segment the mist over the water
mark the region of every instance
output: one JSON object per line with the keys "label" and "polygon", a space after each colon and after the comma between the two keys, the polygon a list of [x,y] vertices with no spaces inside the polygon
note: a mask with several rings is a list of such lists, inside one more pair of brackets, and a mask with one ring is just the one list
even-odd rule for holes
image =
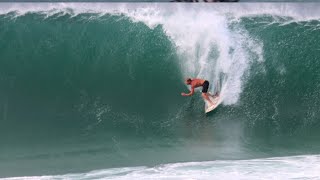
{"label": "mist over the water", "polygon": [[[169,163],[197,161],[230,160],[313,154],[319,153],[320,147],[318,140],[320,126],[319,113],[320,62],[319,12],[320,4],[238,4],[213,6],[180,4],[112,4],[61,3],[57,4],[43,3],[18,4],[2,3],[0,10],[0,176],[23,176],[67,173],[127,166],[150,166]],[[189,91],[183,82],[185,77],[197,77],[209,80],[211,84],[210,92],[221,91],[222,103],[214,112],[208,115],[204,114],[204,103],[199,89],[193,97],[182,97],[179,93]]]}

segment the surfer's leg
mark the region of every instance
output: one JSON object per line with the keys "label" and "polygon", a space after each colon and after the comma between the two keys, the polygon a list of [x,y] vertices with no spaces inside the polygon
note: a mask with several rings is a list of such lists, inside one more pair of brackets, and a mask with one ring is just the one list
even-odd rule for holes
{"label": "surfer's leg", "polygon": [[213,106],[215,104],[209,99],[211,98],[209,98],[207,93],[202,93],[202,98],[203,96],[204,100],[207,100],[210,104],[210,106]]}
{"label": "surfer's leg", "polygon": [[205,81],[203,85],[202,93],[202,97],[209,102],[210,106],[215,105],[213,103],[208,96],[211,94],[208,94],[209,82],[207,81]]}

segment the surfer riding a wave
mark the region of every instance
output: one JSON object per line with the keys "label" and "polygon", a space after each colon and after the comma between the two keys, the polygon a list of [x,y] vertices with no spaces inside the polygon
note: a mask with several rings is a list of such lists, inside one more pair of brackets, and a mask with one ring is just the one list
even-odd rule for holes
{"label": "surfer riding a wave", "polygon": [[202,86],[202,96],[205,101],[206,99],[208,103],[209,101],[210,106],[212,106],[215,104],[210,100],[209,96],[215,97],[219,95],[218,94],[212,95],[208,92],[209,84],[210,83],[206,80],[202,79],[195,79],[187,78],[185,81],[185,82],[187,85],[191,85],[191,91],[187,94],[183,92],[180,94],[183,96],[192,96],[194,93],[194,89]]}

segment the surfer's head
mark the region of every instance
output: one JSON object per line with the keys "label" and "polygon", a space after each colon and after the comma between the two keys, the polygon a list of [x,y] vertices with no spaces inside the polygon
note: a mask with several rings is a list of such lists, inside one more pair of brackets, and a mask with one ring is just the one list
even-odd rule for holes
{"label": "surfer's head", "polygon": [[192,81],[191,78],[187,78],[185,81],[185,82],[187,85],[191,84]]}

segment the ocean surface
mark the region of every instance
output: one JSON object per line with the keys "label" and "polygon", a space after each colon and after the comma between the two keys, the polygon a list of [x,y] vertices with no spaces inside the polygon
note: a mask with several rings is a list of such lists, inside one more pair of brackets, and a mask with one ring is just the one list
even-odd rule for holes
{"label": "ocean surface", "polygon": [[[68,3],[0,3],[0,178],[20,179],[239,179],[316,179],[320,177],[320,27],[320,4],[315,3],[219,4],[212,6],[201,4],[184,4]],[[189,92],[184,82],[185,77],[196,77],[210,80],[210,93],[221,92],[222,104],[211,114],[204,114],[204,102],[201,96],[201,87],[193,97],[182,97],[180,92]]]}

